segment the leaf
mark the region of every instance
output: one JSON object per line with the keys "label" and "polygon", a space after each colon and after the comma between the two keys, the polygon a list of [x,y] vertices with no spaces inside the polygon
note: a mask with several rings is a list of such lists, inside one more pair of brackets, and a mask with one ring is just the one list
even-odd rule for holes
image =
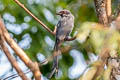
{"label": "leaf", "polygon": [[106,27],[105,27],[102,25],[97,23],[91,22],[85,22],[85,24],[84,22],[78,30],[77,40],[80,44],[84,44],[82,46],[87,42],[85,41],[90,41],[87,43],[89,44],[83,48],[87,48],[85,49],[89,48],[87,46],[90,45],[91,45],[94,51],[91,51],[97,53],[98,55],[101,51],[101,50],[105,45],[110,48],[110,52],[111,56],[115,57],[116,55],[116,53],[120,52],[119,48],[120,49],[119,43],[120,45],[120,34],[118,30]]}
{"label": "leaf", "polygon": [[92,23],[90,22],[86,22],[82,24],[78,31],[77,40],[80,44],[81,43],[85,42],[91,31],[91,27]]}

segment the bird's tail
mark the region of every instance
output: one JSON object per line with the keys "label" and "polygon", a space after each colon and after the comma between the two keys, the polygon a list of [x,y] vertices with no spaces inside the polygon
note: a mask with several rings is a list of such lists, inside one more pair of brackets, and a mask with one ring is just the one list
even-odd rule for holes
{"label": "bird's tail", "polygon": [[54,74],[55,73],[59,72],[58,71],[58,57],[60,54],[61,53],[60,48],[61,42],[60,41],[56,39],[55,45],[54,48],[54,52],[53,57],[54,55],[53,60],[53,64],[51,73],[48,75],[48,78],[51,78]]}

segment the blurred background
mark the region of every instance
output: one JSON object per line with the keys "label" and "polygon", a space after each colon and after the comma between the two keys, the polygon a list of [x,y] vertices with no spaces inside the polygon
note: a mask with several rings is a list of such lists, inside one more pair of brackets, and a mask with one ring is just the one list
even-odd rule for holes
{"label": "blurred background", "polygon": [[[0,14],[3,19],[7,29],[9,32],[11,36],[18,44],[27,54],[33,61],[38,61],[39,63],[45,60],[47,57],[52,56],[54,44],[55,37],[41,27],[41,25],[30,16],[19,6],[13,1],[15,0],[0,0]],[[58,10],[66,9],[70,10],[75,17],[75,23],[74,25],[75,27],[71,35],[72,36],[74,36],[81,26],[81,24],[87,21],[88,22],[98,22],[95,11],[94,4],[93,0],[20,0],[30,11],[42,21],[52,30],[54,30],[54,27],[57,23],[60,17],[56,16],[56,12],[60,11]],[[61,56],[59,58],[59,71],[58,76],[53,77],[52,80],[60,79],[61,80],[73,80],[79,78],[80,76],[87,66],[87,63],[91,61],[91,62],[97,59],[97,56],[94,54],[88,54],[88,51],[86,51],[85,47],[87,43],[83,45],[84,44],[78,44],[75,39],[74,41],[64,42],[62,46],[63,52]],[[16,73],[15,69],[12,67],[7,58],[0,49],[0,78],[4,78]],[[47,64],[39,67],[42,73],[42,79],[44,80],[48,80],[47,77],[46,77],[51,70],[52,65],[52,61],[51,61]],[[16,55],[12,49],[8,46],[11,53],[11,54],[15,56],[19,64],[23,71],[28,71],[28,69],[22,61]],[[113,12],[114,12],[115,5],[118,4],[119,0],[112,0],[112,6]],[[32,73],[27,73],[27,74],[30,78],[34,78],[33,77]],[[13,79],[8,79],[11,80],[22,80],[18,77]],[[95,52],[93,49],[93,53]]]}

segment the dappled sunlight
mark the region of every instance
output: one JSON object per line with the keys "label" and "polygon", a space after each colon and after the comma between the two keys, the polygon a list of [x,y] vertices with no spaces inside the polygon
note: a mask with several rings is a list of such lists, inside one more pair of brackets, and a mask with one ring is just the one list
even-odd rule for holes
{"label": "dappled sunlight", "polygon": [[57,22],[58,21],[54,20],[54,16],[53,15],[49,10],[45,8],[43,11],[46,19],[50,22],[55,25]]}
{"label": "dappled sunlight", "polygon": [[36,26],[33,26],[31,29],[32,34],[33,33],[36,33],[38,30]]}
{"label": "dappled sunlight", "polygon": [[41,62],[43,62],[45,60],[45,56],[41,53],[37,53],[37,59]]}
{"label": "dappled sunlight", "polygon": [[[37,73],[40,79],[41,74],[41,80],[49,80],[48,75],[52,69],[51,70],[53,61],[55,62],[53,58],[55,53],[54,48],[56,36],[54,29],[57,25],[57,24],[60,19],[60,17],[55,14],[61,10],[69,10],[73,14],[75,18],[74,23],[74,28],[71,34],[66,38],[71,38],[71,35],[74,39],[70,40],[64,39],[60,47],[61,53],[58,58],[59,61],[58,74],[54,74],[51,80],[87,80],[92,79],[97,80],[101,79],[106,80],[110,80],[109,78],[115,77],[119,80],[120,79],[120,75],[116,76],[116,71],[119,71],[120,62],[119,58],[120,54],[120,36],[119,21],[120,13],[118,14],[120,7],[116,8],[120,1],[118,0],[112,2],[112,7],[111,11],[112,13],[110,16],[108,15],[109,11],[103,12],[109,6],[101,6],[104,8],[100,8],[99,3],[96,7],[96,5],[99,0],[0,0],[0,15],[3,20],[3,25],[1,28],[2,22],[0,26],[1,30],[0,31],[1,46],[0,53],[0,79],[5,78],[12,75],[14,73],[16,77],[12,79],[12,77],[7,80],[21,80],[21,78],[18,74],[15,67],[12,67],[10,63],[11,62],[5,54],[2,46],[3,42],[1,41],[5,41],[5,44],[9,51],[11,55],[15,58],[20,68],[25,74],[29,78],[31,78],[31,80],[35,80]],[[3,29],[4,23],[8,32]],[[21,5],[17,2],[17,1],[21,1]],[[68,26],[71,23],[72,22],[68,22]],[[104,1],[111,1],[109,0],[101,0]],[[61,23],[58,25],[62,25],[62,21]],[[111,64],[110,61],[114,61]],[[67,30],[69,28],[64,28]],[[2,38],[1,34],[3,36],[3,40]],[[57,71],[57,69],[53,71]],[[28,71],[31,70],[32,72]]]}
{"label": "dappled sunlight", "polygon": [[46,36],[45,38],[45,42],[49,45],[47,46],[50,46],[52,50],[54,46],[54,41],[48,36]]}
{"label": "dappled sunlight", "polygon": [[4,10],[5,7],[4,6],[0,1],[0,11]]}
{"label": "dappled sunlight", "polygon": [[16,18],[9,13],[5,13],[3,16],[3,20],[4,19],[9,22],[12,23],[16,22]]}
{"label": "dappled sunlight", "polygon": [[24,19],[25,22],[27,22],[31,21],[32,18],[29,16],[25,16]]}
{"label": "dappled sunlight", "polygon": [[32,39],[28,33],[27,32],[24,36],[23,34],[22,40],[19,42],[18,43],[19,46],[24,49],[29,49],[31,45],[30,44],[32,41]]}
{"label": "dappled sunlight", "polygon": [[81,52],[80,52],[76,50],[72,50],[70,53],[70,54],[73,58],[74,60],[73,65],[69,68],[68,73],[69,78],[72,79],[78,78],[83,72],[86,68],[87,67],[87,63],[86,63],[84,58]]}

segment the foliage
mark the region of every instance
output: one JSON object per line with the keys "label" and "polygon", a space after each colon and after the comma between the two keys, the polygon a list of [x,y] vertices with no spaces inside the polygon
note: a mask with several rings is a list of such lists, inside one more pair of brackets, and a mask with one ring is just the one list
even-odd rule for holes
{"label": "foliage", "polygon": [[[69,45],[74,46],[71,48],[77,47],[76,49],[83,53],[84,57],[88,56],[89,55],[85,53],[93,52],[91,53],[96,53],[96,55],[98,55],[105,44],[107,44],[111,49],[111,56],[115,56],[116,53],[120,54],[120,45],[119,47],[120,33],[115,29],[105,28],[101,25],[96,23],[94,23],[98,21],[95,13],[93,0],[20,0],[28,9],[42,21],[53,30],[59,19],[59,17],[55,16],[56,12],[62,9],[67,9],[71,11],[75,17],[75,27],[73,31],[71,36],[73,36],[76,31],[78,31],[77,37],[76,41],[68,42],[63,43],[63,46]],[[44,57],[48,57],[52,55],[55,37],[41,27],[41,25],[37,22],[30,16],[12,0],[1,0],[0,3],[0,14],[4,20],[6,26],[8,25],[7,29],[20,46],[25,50],[28,55],[33,61],[37,61],[40,62],[40,60],[37,56],[39,55],[37,54],[42,54],[46,56]],[[62,59],[60,59],[60,69],[61,69],[63,73],[61,78],[59,79],[64,80],[69,80],[70,78],[68,74],[68,69],[72,66],[74,62],[72,57],[67,53],[71,52],[69,50],[66,52],[64,52],[63,56],[62,54]],[[40,67],[40,69],[44,76],[47,76],[51,69],[52,64],[50,61],[48,64]],[[91,71],[95,71],[94,67],[95,66],[91,67]],[[109,67],[104,74],[107,75],[106,72],[108,71],[109,73]],[[25,40],[28,42],[23,42],[21,41]],[[51,79],[54,80],[55,80],[55,78]],[[86,74],[90,74],[89,72]],[[79,77],[74,77],[77,78]],[[21,29],[21,33],[20,31]],[[27,36],[27,40],[26,38]]]}
{"label": "foliage", "polygon": [[[89,44],[85,46],[87,47],[83,47],[87,49],[87,48],[91,48],[91,52],[94,52],[98,54],[102,51],[101,50],[104,46],[105,45],[109,46],[109,47],[111,51],[110,54],[111,52],[111,56],[114,56],[117,52],[119,55],[119,47],[120,35],[119,31],[114,28],[109,28],[105,27],[102,25],[92,22],[87,22],[83,23],[79,29],[78,33],[77,40],[79,43],[84,43],[82,44],[87,43]],[[87,46],[91,45],[90,46],[90,47]],[[85,42],[88,41],[90,42]]]}

